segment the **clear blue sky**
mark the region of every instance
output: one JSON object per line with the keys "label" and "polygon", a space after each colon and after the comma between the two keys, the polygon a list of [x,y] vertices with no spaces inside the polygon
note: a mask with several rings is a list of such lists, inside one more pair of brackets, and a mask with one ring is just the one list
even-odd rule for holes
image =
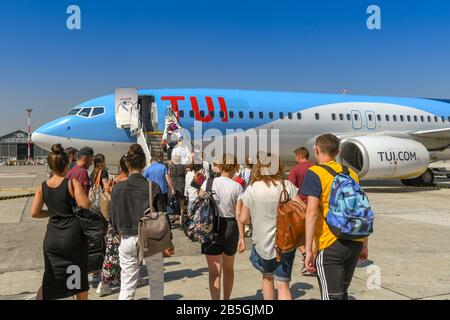
{"label": "clear blue sky", "polygon": [[[34,1],[2,1],[0,8],[0,134],[27,127],[24,107],[33,106],[33,127],[60,116],[77,103],[112,92],[119,86],[135,86],[141,88],[210,87],[317,92],[340,92],[347,87],[354,94],[432,97],[450,98],[450,2],[441,0],[413,1],[367,1],[363,0],[315,1],[216,0],[166,1],[46,0]],[[82,31],[69,31],[66,27],[66,9],[72,3],[81,7]],[[366,28],[366,9],[371,3],[381,6],[382,30],[371,31]]]}

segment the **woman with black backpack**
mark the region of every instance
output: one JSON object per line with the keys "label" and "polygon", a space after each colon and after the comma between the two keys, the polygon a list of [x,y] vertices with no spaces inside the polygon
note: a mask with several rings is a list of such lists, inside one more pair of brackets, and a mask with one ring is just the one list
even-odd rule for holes
{"label": "woman with black backpack", "polygon": [[[43,245],[45,267],[42,285],[37,295],[37,299],[60,299],[75,296],[77,300],[87,300],[89,287],[88,278],[88,241],[73,210],[75,203],[79,207],[87,209],[91,205],[83,187],[77,180],[69,180],[65,178],[69,164],[69,158],[60,144],[52,145],[51,153],[48,157],[48,163],[53,175],[38,187],[32,204],[31,213],[33,218],[49,218]],[[49,210],[43,210],[44,203]]]}
{"label": "woman with black backpack", "polygon": [[239,207],[239,200],[243,193],[243,187],[232,179],[239,167],[236,157],[225,154],[222,160],[217,163],[217,167],[220,171],[220,176],[216,178],[210,178],[204,182],[199,193],[201,195],[206,192],[213,192],[213,196],[219,212],[218,223],[218,235],[214,242],[202,244],[202,253],[206,255],[209,273],[209,287],[212,300],[220,300],[221,294],[221,277],[223,274],[223,299],[229,301],[234,283],[234,259],[237,252],[241,253],[245,250],[244,233],[244,226],[237,219],[237,211]]}

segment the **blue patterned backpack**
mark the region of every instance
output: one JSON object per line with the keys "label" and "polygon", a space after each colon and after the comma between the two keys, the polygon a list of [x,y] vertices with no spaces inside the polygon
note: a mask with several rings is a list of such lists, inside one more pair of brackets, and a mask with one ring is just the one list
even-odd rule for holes
{"label": "blue patterned backpack", "polygon": [[369,236],[373,231],[374,212],[372,211],[368,197],[357,182],[351,178],[348,167],[342,166],[343,171],[338,173],[330,167],[326,165],[319,165],[334,177],[330,192],[328,213],[326,217],[326,221],[331,232],[337,237],[343,239],[356,239]]}

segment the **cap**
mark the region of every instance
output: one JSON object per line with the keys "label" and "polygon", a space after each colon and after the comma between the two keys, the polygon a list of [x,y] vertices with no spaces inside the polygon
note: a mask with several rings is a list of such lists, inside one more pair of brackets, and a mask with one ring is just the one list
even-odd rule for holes
{"label": "cap", "polygon": [[84,147],[80,149],[78,153],[79,156],[85,156],[92,157],[94,156],[94,152],[92,148],[90,147]]}

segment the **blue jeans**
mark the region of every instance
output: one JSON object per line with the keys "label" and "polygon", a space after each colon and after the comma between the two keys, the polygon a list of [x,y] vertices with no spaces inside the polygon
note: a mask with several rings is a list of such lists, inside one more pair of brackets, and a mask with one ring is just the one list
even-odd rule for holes
{"label": "blue jeans", "polygon": [[254,245],[251,252],[250,259],[252,265],[264,275],[273,275],[275,279],[280,282],[290,282],[296,251],[295,250],[281,254],[281,259],[278,263],[275,258],[270,260],[263,259],[257,252]]}

